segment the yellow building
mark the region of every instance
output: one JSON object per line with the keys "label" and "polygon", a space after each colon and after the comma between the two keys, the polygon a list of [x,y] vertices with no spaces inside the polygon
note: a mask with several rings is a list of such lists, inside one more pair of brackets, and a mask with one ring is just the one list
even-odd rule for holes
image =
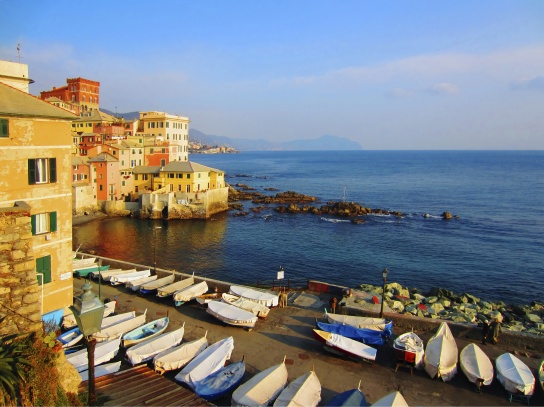
{"label": "yellow building", "polygon": [[[72,256],[71,143],[71,122],[78,117],[71,113],[5,84],[0,80],[0,208],[17,207],[19,202],[28,205],[32,236],[27,237],[32,247],[25,246],[35,263],[35,274],[26,284],[40,286],[33,295],[17,300],[17,293],[25,287],[10,287],[8,282],[3,281],[4,288],[1,292],[2,303],[9,300],[14,307],[23,307],[31,298],[40,303],[42,318],[60,320],[64,309],[73,303]],[[18,270],[17,255],[23,247],[14,243],[8,255],[2,252],[0,268],[4,272]],[[7,247],[0,243],[3,251]]]}
{"label": "yellow building", "polygon": [[[174,147],[170,153],[170,157],[168,161],[188,161],[189,125],[190,121],[188,117],[173,115],[162,112],[148,111],[150,112],[140,112],[140,116],[138,128],[136,135],[140,135],[151,136],[156,144],[161,145],[164,141]],[[150,163],[152,166],[156,163]]]}
{"label": "yellow building", "polygon": [[193,193],[204,192],[211,189],[217,189],[225,187],[224,172],[196,163],[188,161],[184,162],[171,162],[160,168],[158,177],[154,179],[153,190],[157,190],[169,185],[170,192],[178,192]]}

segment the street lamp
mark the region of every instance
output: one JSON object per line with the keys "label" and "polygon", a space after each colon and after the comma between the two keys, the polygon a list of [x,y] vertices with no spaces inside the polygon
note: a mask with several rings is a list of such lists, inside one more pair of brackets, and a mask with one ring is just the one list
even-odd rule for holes
{"label": "street lamp", "polygon": [[156,233],[157,229],[161,229],[163,227],[159,226],[155,226],[154,228],[153,237],[154,243],[153,241],[154,253],[154,273],[156,276]]}
{"label": "street lamp", "polygon": [[387,276],[388,272],[387,268],[384,268],[382,272],[383,279],[383,283],[382,298],[380,314],[380,318],[383,318],[383,313],[385,297],[386,283]]}
{"label": "street lamp", "polygon": [[82,287],[83,293],[79,296],[75,298],[74,305],[69,307],[76,320],[80,332],[83,333],[87,347],[88,367],[89,374],[88,377],[88,393],[89,391],[88,402],[89,406],[96,405],[95,381],[94,372],[94,352],[96,344],[96,338],[91,337],[93,334],[100,331],[104,312],[104,305],[91,290],[91,285],[88,280]]}

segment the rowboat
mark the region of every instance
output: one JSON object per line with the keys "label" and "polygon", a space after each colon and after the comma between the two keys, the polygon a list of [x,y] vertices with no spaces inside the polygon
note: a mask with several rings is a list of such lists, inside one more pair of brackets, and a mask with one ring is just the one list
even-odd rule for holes
{"label": "rowboat", "polygon": [[472,343],[463,348],[460,354],[460,365],[461,369],[471,383],[475,383],[479,391],[482,385],[490,385],[493,379],[494,373],[493,366],[488,356],[481,350],[483,349]]}
{"label": "rowboat", "polygon": [[133,291],[139,291],[142,285],[155,281],[159,277],[156,275],[150,275],[152,276],[143,277],[139,279],[126,282],[125,285],[126,288],[130,288]]}
{"label": "rowboat", "polygon": [[[119,350],[121,338],[119,337],[112,340],[100,342],[101,343],[96,344],[94,356],[94,365],[97,366],[110,360],[116,356]],[[84,348],[76,352],[66,355],[66,359],[75,367],[78,372],[80,372],[88,369],[88,356],[87,349]]]}
{"label": "rowboat", "polygon": [[132,347],[126,351],[126,356],[133,366],[134,365],[148,361],[154,358],[158,354],[180,344],[184,334],[184,325],[182,327],[171,332],[165,333],[140,343]]}
{"label": "rowboat", "polygon": [[231,406],[265,406],[276,399],[285,387],[287,383],[288,375],[284,358],[283,362],[279,364],[266,369],[256,374],[249,380],[241,385],[233,392]]}
{"label": "rowboat", "polygon": [[75,273],[80,277],[86,277],[91,273],[101,271],[99,272],[105,271],[109,269],[110,265],[105,265],[101,266],[97,265],[92,265],[89,267],[78,269],[73,273]]}
{"label": "rowboat", "polygon": [[93,278],[97,278],[100,276],[100,278],[104,281],[110,281],[113,276],[122,274],[126,274],[134,272],[136,272],[136,269],[109,269],[109,270],[102,272],[100,272],[100,275],[97,273],[93,273]]}
{"label": "rowboat", "polygon": [[195,389],[196,384],[223,367],[226,361],[230,358],[234,345],[234,341],[233,337],[228,337],[213,344],[200,353],[175,376],[175,380],[185,383],[192,389]]}
{"label": "rowboat", "polygon": [[358,387],[341,393],[333,397],[326,405],[328,407],[341,407],[345,406],[356,407],[364,407],[369,406],[364,395],[360,389],[360,381]]}
{"label": "rowboat", "polygon": [[150,276],[152,272],[148,269],[146,270],[142,270],[129,273],[115,275],[111,277],[109,281],[111,285],[117,285],[122,283],[126,283],[130,281],[139,279],[145,277]]}
{"label": "rowboat", "polygon": [[313,330],[315,338],[321,342],[325,343],[326,350],[333,351],[337,350],[342,353],[352,357],[354,357],[373,362],[376,358],[377,350],[365,344],[340,335],[316,329]]}
{"label": "rowboat", "polygon": [[253,329],[258,319],[254,314],[229,304],[217,301],[209,302],[208,304],[207,312],[226,324]]}
{"label": "rowboat", "polygon": [[316,407],[321,399],[321,385],[319,380],[314,371],[309,371],[304,374],[293,381],[282,391],[276,399],[273,405],[276,406],[295,406]]}
{"label": "rowboat", "polygon": [[184,366],[200,353],[207,348],[208,342],[205,334],[204,336],[196,340],[179,345],[164,351],[156,355],[153,360],[154,366],[154,370],[161,375],[166,371],[174,370],[182,368]]}
{"label": "rowboat", "polygon": [[[112,373],[119,371],[121,366],[121,361],[117,361],[112,363],[101,365],[95,367],[94,376],[96,378]],[[88,370],[84,370],[86,371],[79,372],[80,375],[83,383],[88,380]]]}
{"label": "rowboat", "polygon": [[108,327],[130,319],[134,318],[136,315],[135,311],[131,311],[124,313],[115,315],[107,317],[108,318],[103,318],[101,325],[101,329],[107,328]]}
{"label": "rowboat", "polygon": [[242,286],[230,286],[229,293],[235,295],[248,299],[252,300],[268,307],[273,307],[278,306],[278,295],[273,293],[261,291]]}
{"label": "rowboat", "polygon": [[425,366],[423,360],[424,354],[424,346],[423,342],[419,336],[413,332],[408,332],[403,334],[402,334],[394,340],[393,347],[397,361],[413,365],[416,369],[421,369]]}
{"label": "rowboat", "polygon": [[74,258],[72,262],[72,269],[74,272],[78,270],[79,269],[85,268],[91,266],[96,263],[97,260],[96,257],[90,257],[86,258]]}
{"label": "rowboat", "polygon": [[266,318],[270,310],[267,306],[261,304],[254,301],[230,294],[224,293],[222,297],[223,302],[227,303],[252,313],[257,316],[261,318]]}
{"label": "rowboat", "polygon": [[530,396],[534,393],[535,385],[535,379],[529,367],[518,358],[510,353],[505,353],[496,358],[495,362],[497,374],[497,378],[508,393],[515,394],[520,394],[526,396]]}
{"label": "rowboat", "polygon": [[65,348],[73,346],[78,343],[82,338],[83,340],[83,335],[80,331],[79,328],[74,328],[70,330],[63,333],[58,336],[57,335],[57,340],[62,343],[62,347]]}
{"label": "rowboat", "polygon": [[241,361],[227,365],[198,382],[196,384],[195,389],[195,393],[199,396],[209,401],[216,400],[223,397],[235,389],[240,383],[243,378],[245,371],[245,363],[243,359]]}
{"label": "rowboat", "polygon": [[320,322],[315,323],[320,330],[339,335],[361,342],[368,345],[384,345],[387,341],[389,337],[388,335],[388,331],[381,331],[363,328],[358,328],[348,325],[331,324]]}
{"label": "rowboat", "polygon": [[146,312],[143,314],[123,321],[109,326],[94,334],[93,336],[98,342],[106,340],[109,340],[120,337],[126,332],[128,332],[146,323]]}
{"label": "rowboat", "polygon": [[122,335],[123,347],[127,347],[135,345],[152,338],[158,336],[165,331],[169,323],[169,317],[163,317],[140,326]]}
{"label": "rowboat", "polygon": [[442,322],[434,336],[428,342],[425,350],[424,361],[424,368],[431,378],[440,377],[444,381],[448,381],[453,378],[457,371],[458,348],[454,338],[447,324],[448,323]]}
{"label": "rowboat", "polygon": [[[62,324],[61,324],[63,329],[69,329],[77,326],[77,322],[72,312],[69,313],[63,316]],[[104,319],[109,315],[110,315],[115,311],[116,301],[109,301],[111,302],[104,303],[104,313],[103,317]]]}
{"label": "rowboat", "polygon": [[139,290],[141,295],[142,294],[150,294],[155,292],[160,288],[169,285],[173,282],[175,278],[174,274],[167,276],[156,280],[151,282],[147,282],[141,285]]}
{"label": "rowboat", "polygon": [[175,302],[175,306],[179,306],[183,304],[196,298],[196,297],[205,293],[209,290],[206,281],[202,281],[202,282],[189,286],[178,291],[173,294],[173,297]]}
{"label": "rowboat", "polygon": [[201,305],[203,305],[207,304],[211,301],[221,301],[222,299],[222,293],[213,293],[205,294],[198,296],[195,298],[197,302]]}
{"label": "rowboat", "polygon": [[193,276],[186,278],[166,286],[162,287],[157,290],[157,297],[167,297],[173,295],[174,293],[194,284],[194,274]]}
{"label": "rowboat", "polygon": [[409,407],[405,399],[399,391],[395,391],[383,397],[372,404],[372,406],[385,407]]}
{"label": "rowboat", "polygon": [[349,325],[358,328],[370,329],[375,330],[387,330],[392,331],[393,322],[382,318],[375,318],[356,316],[347,315],[335,314],[328,313],[326,309],[325,310],[324,316],[328,321],[329,323],[334,324]]}

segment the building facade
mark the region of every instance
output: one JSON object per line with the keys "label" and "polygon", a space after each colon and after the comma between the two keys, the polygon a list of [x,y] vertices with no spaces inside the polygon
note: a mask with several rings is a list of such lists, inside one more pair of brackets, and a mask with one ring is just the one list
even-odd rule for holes
{"label": "building facade", "polygon": [[91,112],[95,110],[99,110],[100,94],[100,82],[90,80],[78,77],[80,78],[71,78],[67,79],[67,85],[58,88],[54,86],[52,90],[40,92],[40,98],[44,101],[52,97],[60,99],[62,101],[71,103],[74,107],[78,109],[78,114],[82,114],[86,112]]}
{"label": "building facade", "polygon": [[154,144],[161,145],[165,142],[173,147],[169,151],[170,156],[168,162],[175,161],[188,161],[189,124],[190,122],[188,117],[173,115],[162,112],[149,111],[147,112],[140,112],[140,117],[137,135],[145,135],[154,137]]}

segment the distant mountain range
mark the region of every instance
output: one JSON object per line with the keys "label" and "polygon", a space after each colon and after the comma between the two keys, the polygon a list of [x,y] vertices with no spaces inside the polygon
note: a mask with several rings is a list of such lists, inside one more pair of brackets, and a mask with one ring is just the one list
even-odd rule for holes
{"label": "distant mountain range", "polygon": [[[192,127],[189,131],[189,136],[191,140],[200,142],[206,144],[231,147],[241,151],[278,151],[343,150],[362,150],[362,146],[357,142],[345,138],[329,135],[324,135],[315,139],[296,140],[281,142],[262,139],[254,139],[232,138],[224,136],[210,135],[204,133]],[[139,112],[119,113],[116,114],[105,109],[101,109],[105,113],[128,120],[139,119]]]}

